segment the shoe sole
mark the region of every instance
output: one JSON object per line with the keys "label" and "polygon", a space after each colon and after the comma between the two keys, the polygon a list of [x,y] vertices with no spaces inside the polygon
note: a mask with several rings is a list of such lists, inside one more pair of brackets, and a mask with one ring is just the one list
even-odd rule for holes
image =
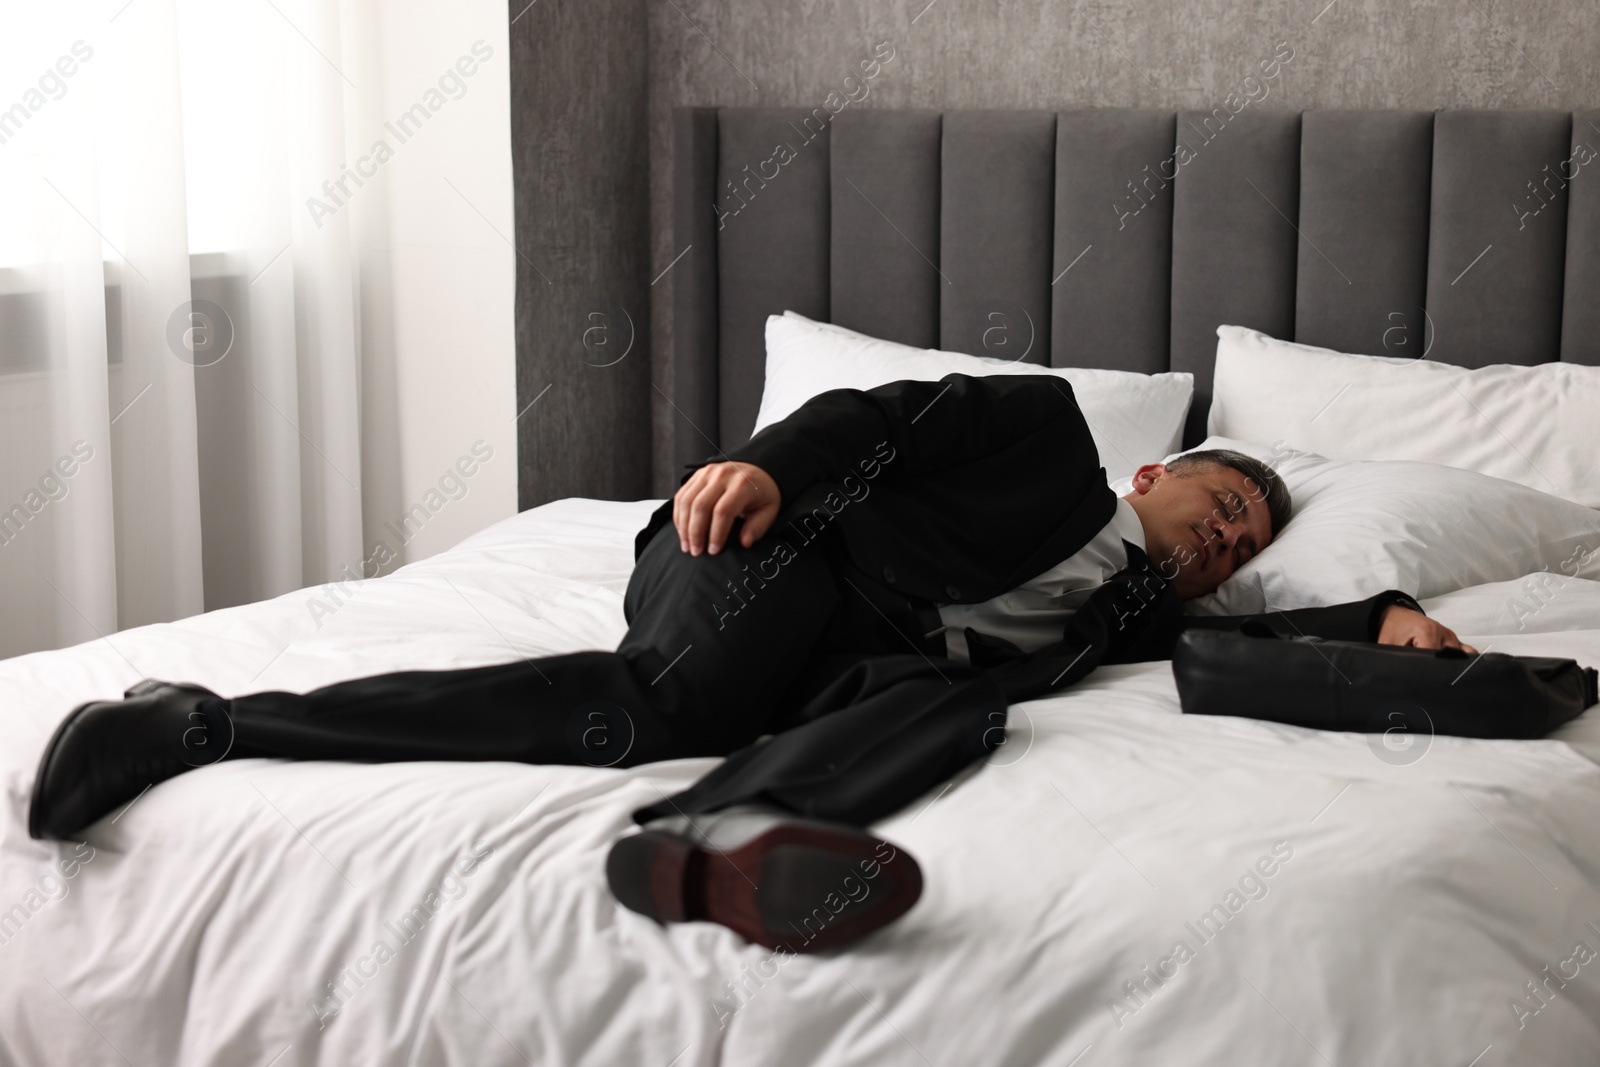
{"label": "shoe sole", "polygon": [[627,907],[661,921],[712,921],[734,930],[750,942],[805,954],[852,942],[898,919],[919,900],[923,883],[920,868],[909,854],[868,835],[803,824],[778,825],[729,852],[701,846],[678,835],[649,831],[618,840],[607,859],[607,875],[614,893]]}
{"label": "shoe sole", "polygon": [[40,823],[41,803],[45,783],[51,770],[52,759],[61,747],[60,742],[88,710],[107,701],[92,701],[80,705],[67,715],[53,733],[41,757],[30,799],[28,829],[30,837],[37,840],[50,840],[55,839],[45,834]]}

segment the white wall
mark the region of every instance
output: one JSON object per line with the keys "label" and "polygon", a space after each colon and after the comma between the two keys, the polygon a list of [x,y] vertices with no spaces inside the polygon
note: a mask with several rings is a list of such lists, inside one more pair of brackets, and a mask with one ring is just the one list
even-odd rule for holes
{"label": "white wall", "polygon": [[[344,52],[356,83],[375,87],[353,94],[346,139],[359,146],[384,139],[394,151],[357,198],[361,293],[363,508],[368,559],[381,543],[397,557],[383,571],[449,547],[465,536],[516,511],[514,308],[513,198],[510,148],[508,12],[503,2],[471,0],[442,4],[425,0],[369,0],[348,18]],[[418,103],[438,107],[405,139],[388,127]],[[379,27],[376,35],[353,32],[362,24]],[[470,477],[453,473],[464,456]]]}

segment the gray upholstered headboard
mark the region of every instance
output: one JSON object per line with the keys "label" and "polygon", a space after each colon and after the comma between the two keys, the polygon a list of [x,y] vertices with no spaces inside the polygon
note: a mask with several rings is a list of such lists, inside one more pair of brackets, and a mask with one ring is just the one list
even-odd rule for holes
{"label": "gray upholstered headboard", "polygon": [[1562,360],[1600,363],[1600,111],[1150,111],[936,111],[683,108],[675,112],[675,251],[694,245],[674,272],[676,460],[689,463],[749,439],[764,382],[764,319],[785,309],[903,343],[1066,366],[1193,372],[1197,389],[1186,442],[1203,437],[1218,324],[1251,326],[1277,337],[1353,352],[1418,356],[1470,366]]}

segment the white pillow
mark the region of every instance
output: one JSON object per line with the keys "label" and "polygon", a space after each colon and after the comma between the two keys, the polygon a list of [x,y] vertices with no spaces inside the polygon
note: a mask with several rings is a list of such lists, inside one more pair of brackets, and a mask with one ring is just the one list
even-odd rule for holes
{"label": "white pillow", "polygon": [[[1406,461],[1340,461],[1278,445],[1274,447],[1211,436],[1199,448],[1232,448],[1272,464],[1289,488],[1295,506],[1292,519],[1272,543],[1211,595],[1188,602],[1188,610],[1201,614],[1240,614],[1350,602],[1393,588],[1422,599],[1485,583],[1511,580],[1542,571],[1577,577],[1600,577],[1600,514],[1584,506],[1510,482],[1453,467]],[[1112,487],[1124,496],[1130,489],[1126,482]]]}
{"label": "white pillow", "polygon": [[1277,340],[1253,330],[1227,325],[1219,327],[1213,398],[1207,432],[1237,439],[1278,442],[1336,459],[1414,460],[1449,465],[1499,477],[1593,507],[1600,507],[1600,368],[1557,362],[1530,366],[1494,365],[1473,370],[1428,360],[1353,355]]}
{"label": "white pillow", "polygon": [[1156,461],[1181,446],[1182,433],[1193,390],[1193,375],[1185,373],[1144,374],[1113,370],[1051,367],[909,346],[875,338],[831,324],[819,323],[791,311],[766,319],[766,377],[754,433],[785,417],[815,395],[836,388],[868,389],[898,380],[936,381],[952,371],[977,376],[1004,374],[1051,374],[1070,382],[1110,480],[1131,475],[1138,466]]}

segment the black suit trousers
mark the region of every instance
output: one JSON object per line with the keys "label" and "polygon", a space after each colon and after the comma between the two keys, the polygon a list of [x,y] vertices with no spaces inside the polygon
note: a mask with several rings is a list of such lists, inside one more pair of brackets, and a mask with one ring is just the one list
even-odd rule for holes
{"label": "black suit trousers", "polygon": [[915,630],[906,599],[874,585],[845,562],[832,528],[807,536],[786,524],[786,513],[756,545],[743,549],[734,533],[718,555],[687,555],[670,523],[655,534],[638,560],[624,597],[628,630],[616,651],[584,651],[461,670],[399,672],[342,682],[306,693],[264,692],[231,700],[234,739],[228,757],[378,760],[495,760],[618,767],[695,756],[729,757],[688,790],[634,813],[639,822],[674,813],[696,814],[755,800],[810,816],[863,824],[891,813],[1003,742],[1007,704],[997,685],[979,669],[930,653]]}

